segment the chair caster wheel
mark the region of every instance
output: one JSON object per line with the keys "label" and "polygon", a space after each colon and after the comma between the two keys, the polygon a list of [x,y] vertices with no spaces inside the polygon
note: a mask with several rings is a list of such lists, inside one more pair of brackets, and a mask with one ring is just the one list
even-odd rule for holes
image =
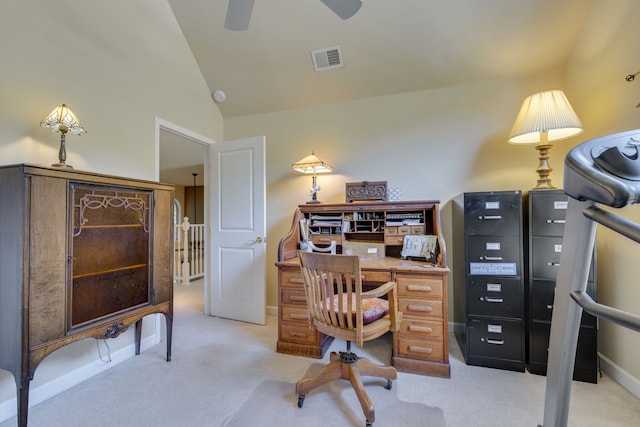
{"label": "chair caster wheel", "polygon": [[306,395],[299,395],[298,398],[298,408],[302,408],[304,402],[305,396]]}
{"label": "chair caster wheel", "polygon": [[388,380],[386,386],[385,384],[385,388],[388,390],[391,390],[392,388],[392,381],[390,380]]}

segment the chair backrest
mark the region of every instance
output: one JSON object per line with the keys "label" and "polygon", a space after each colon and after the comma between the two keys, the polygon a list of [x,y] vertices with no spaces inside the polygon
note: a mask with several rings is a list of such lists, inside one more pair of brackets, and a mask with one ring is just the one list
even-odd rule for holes
{"label": "chair backrest", "polygon": [[[393,327],[389,317],[390,307],[388,301],[366,295],[363,303],[362,279],[359,256],[335,255],[298,251],[299,254],[311,324],[323,333],[341,339],[354,342],[361,347],[364,341],[379,336]],[[395,295],[391,300],[395,303]]]}

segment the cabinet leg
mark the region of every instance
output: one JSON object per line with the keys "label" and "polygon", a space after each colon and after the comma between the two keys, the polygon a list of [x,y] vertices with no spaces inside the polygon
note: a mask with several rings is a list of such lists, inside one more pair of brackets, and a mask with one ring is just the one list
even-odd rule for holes
{"label": "cabinet leg", "polygon": [[171,357],[172,337],[172,316],[165,314],[166,326],[166,330],[167,352],[167,356],[166,358],[167,362],[171,361]]}
{"label": "cabinet leg", "polygon": [[140,353],[141,338],[142,330],[142,319],[140,319],[135,322],[135,355],[139,355]]}
{"label": "cabinet leg", "polygon": [[19,427],[27,427],[28,410],[29,390],[30,381],[28,380],[23,380],[18,384],[17,391],[17,419]]}

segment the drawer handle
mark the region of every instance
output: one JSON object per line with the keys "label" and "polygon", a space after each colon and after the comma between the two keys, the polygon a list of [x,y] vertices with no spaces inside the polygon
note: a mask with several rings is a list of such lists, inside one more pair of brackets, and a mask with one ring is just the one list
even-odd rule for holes
{"label": "drawer handle", "polygon": [[417,326],[413,325],[409,325],[408,327],[408,331],[412,332],[416,332],[433,333],[433,329],[431,327]]}
{"label": "drawer handle", "polygon": [[483,257],[480,257],[481,260],[494,261],[499,261],[503,260],[503,257],[499,256],[487,256]]}
{"label": "drawer handle", "polygon": [[482,215],[484,216],[479,216],[479,219],[482,220],[501,220],[503,216],[499,215]]}
{"label": "drawer handle", "polygon": [[290,278],[289,281],[289,283],[302,284],[304,283],[303,279],[301,278]]}
{"label": "drawer handle", "polygon": [[481,297],[480,300],[484,300],[483,299],[487,302],[494,303],[503,303],[504,301],[504,299],[503,298],[487,297]]}
{"label": "drawer handle", "polygon": [[424,286],[425,285],[408,285],[407,288],[408,290],[413,291],[418,291],[431,292],[433,291],[433,287],[428,285]]}
{"label": "drawer handle", "polygon": [[408,347],[409,351],[410,351],[418,353],[429,353],[429,354],[433,352],[433,350],[432,348],[417,346],[410,346]]}
{"label": "drawer handle", "polygon": [[488,337],[487,342],[490,344],[498,345],[502,345],[504,344],[504,340],[500,340],[490,339]]}
{"label": "drawer handle", "polygon": [[562,219],[554,219],[556,220],[547,219],[546,222],[548,224],[565,224],[566,222],[566,220]]}
{"label": "drawer handle", "polygon": [[552,310],[553,309],[553,305],[547,305],[546,307],[547,309]]}
{"label": "drawer handle", "polygon": [[432,312],[433,310],[434,309],[430,306],[418,305],[413,304],[409,304],[407,307],[409,310],[423,312]]}
{"label": "drawer handle", "polygon": [[306,302],[306,297],[298,296],[293,295],[295,296],[289,296],[290,301]]}
{"label": "drawer handle", "polygon": [[307,338],[309,334],[297,332],[291,331],[290,333],[289,331],[289,336],[296,338]]}
{"label": "drawer handle", "polygon": [[547,262],[546,265],[549,266],[558,266],[561,264],[558,262]]}
{"label": "drawer handle", "polygon": [[306,314],[299,314],[293,313],[289,315],[290,319],[299,320],[308,320],[309,318],[310,317]]}

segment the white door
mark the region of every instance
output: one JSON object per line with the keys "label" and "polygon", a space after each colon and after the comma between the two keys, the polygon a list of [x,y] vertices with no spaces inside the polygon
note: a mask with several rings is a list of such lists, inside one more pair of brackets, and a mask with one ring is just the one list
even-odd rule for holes
{"label": "white door", "polygon": [[260,324],[266,324],[265,278],[266,256],[265,136],[262,136],[214,144],[210,146],[210,174],[211,204],[209,224],[211,228],[210,250],[211,273],[210,277],[211,315],[226,318]]}

